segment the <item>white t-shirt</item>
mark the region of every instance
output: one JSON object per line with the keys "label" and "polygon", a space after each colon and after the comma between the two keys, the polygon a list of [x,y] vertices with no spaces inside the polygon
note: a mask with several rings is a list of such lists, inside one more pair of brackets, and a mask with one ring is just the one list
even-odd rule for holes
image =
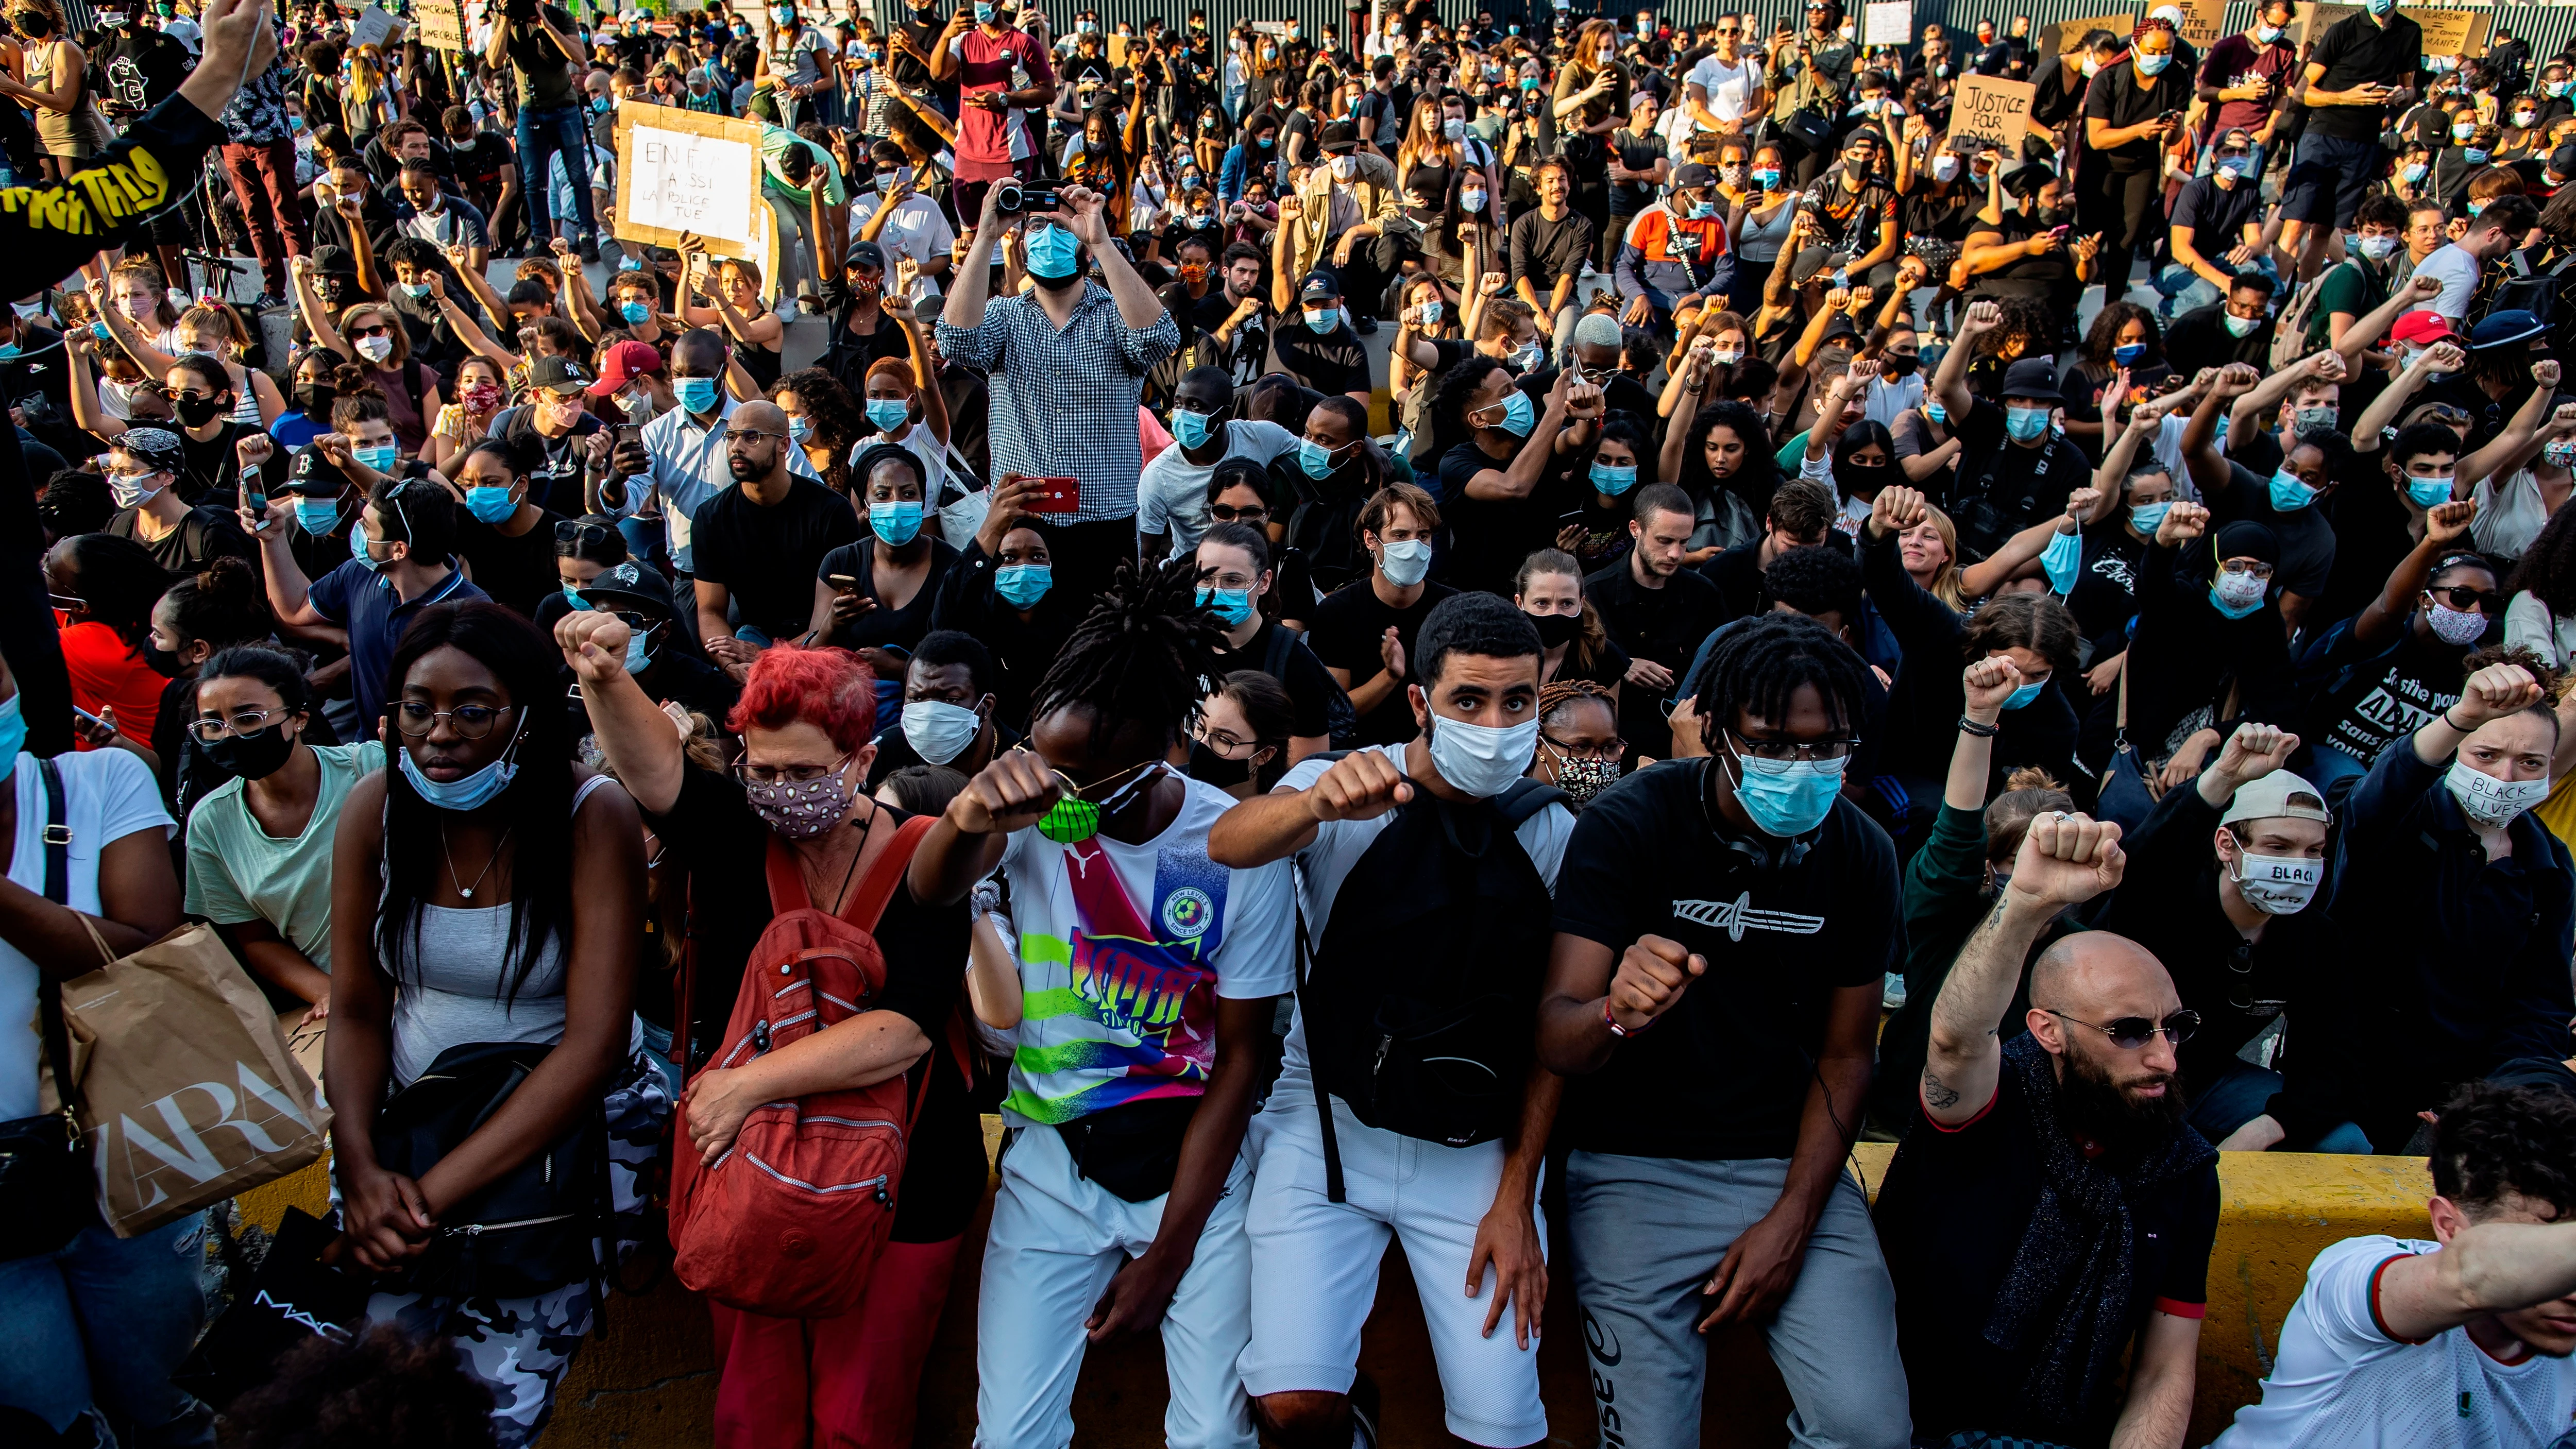
{"label": "white t-shirt", "polygon": [[2342,1240],[2319,1254],[2283,1326],[2279,1350],[2259,1403],[2238,1409],[2233,1425],[2213,1441],[2213,1449],[2538,1449],[2562,1443],[2576,1421],[2576,1360],[2534,1354],[2515,1365],[2498,1363],[2471,1340],[2465,1328],[2453,1328],[2422,1344],[2400,1342],[2383,1329],[2376,1309],[2376,1283],[2382,1265],[2403,1256],[2441,1251],[2438,1243],[2371,1235]]}
{"label": "white t-shirt", "polygon": [[2465,318],[2480,275],[2481,266],[2476,258],[2455,244],[2445,244],[2427,256],[2414,270],[2413,276],[2433,276],[2442,283],[2442,289],[2427,306],[2411,310],[2430,310],[2457,324]]}
{"label": "white t-shirt", "polygon": [[[1310,952],[1321,944],[1341,884],[1395,817],[1391,811],[1370,819],[1320,822],[1315,840],[1295,854],[1302,871],[1300,901],[1307,924]],[[1552,893],[1575,822],[1574,813],[1561,804],[1552,804],[1521,823],[1515,834]],[[1286,1037],[1281,1092],[1293,1082],[1297,1095],[1287,1100],[1311,1101],[1302,1012]],[[1311,757],[1288,770],[1275,789],[1311,788],[1334,762]],[[1364,747],[1403,768],[1405,745]]]}
{"label": "white t-shirt", "polygon": [[2505,560],[2518,560],[2530,547],[2551,516],[2533,470],[2526,466],[2502,477],[2492,474],[2480,480],[2473,492],[2479,510],[2471,528],[2472,540],[2480,551]]}
{"label": "white t-shirt", "polygon": [[[156,827],[167,837],[177,826],[163,806],[156,780],[138,755],[112,748],[56,756],[65,792],[65,822],[73,835],[68,849],[66,903],[75,910],[96,916],[104,910],[97,885],[101,856],[109,845],[135,832]],[[14,946],[0,938],[0,1020],[11,1025],[0,1033],[0,1121],[32,1116],[39,1110],[37,1067],[42,1051],[37,1002],[38,967]],[[46,803],[38,757],[22,753],[15,759],[16,839],[8,873],[9,880],[40,896],[44,892]]]}
{"label": "white t-shirt", "polygon": [[1709,99],[1709,110],[1722,121],[1735,121],[1747,116],[1754,93],[1762,86],[1764,73],[1759,60],[1748,54],[1742,54],[1735,66],[1729,67],[1712,54],[1702,58],[1687,76],[1687,83],[1703,87]]}
{"label": "white t-shirt", "polygon": [[[1188,797],[1174,821],[1154,839],[1134,846],[1100,835],[1070,847],[1047,839],[1033,826],[1012,833],[999,866],[1009,883],[1025,1002],[1002,1115],[1010,1125],[1056,1125],[1139,1099],[1201,1094],[1216,1051],[1216,998],[1259,999],[1285,995],[1294,988],[1289,863],[1282,861],[1246,871],[1216,865],[1206,857],[1207,831],[1235,798],[1216,787],[1184,778]],[[1084,895],[1077,896],[1074,872],[1095,870],[1104,859],[1112,870],[1083,877]]]}
{"label": "white t-shirt", "polygon": [[862,454],[872,447],[890,443],[908,450],[918,459],[924,469],[928,497],[934,510],[944,495],[948,478],[947,449],[935,437],[925,423],[915,421],[901,440],[892,439],[879,432],[873,432],[854,440],[847,461],[853,468]]}
{"label": "white t-shirt", "polygon": [[1192,551],[1209,525],[1205,488],[1216,467],[1229,459],[1244,458],[1266,465],[1298,448],[1299,438],[1284,427],[1267,421],[1238,419],[1225,422],[1227,448],[1216,462],[1203,466],[1190,463],[1177,443],[1157,454],[1139,474],[1137,525],[1140,535],[1167,534],[1171,540],[1171,557]]}

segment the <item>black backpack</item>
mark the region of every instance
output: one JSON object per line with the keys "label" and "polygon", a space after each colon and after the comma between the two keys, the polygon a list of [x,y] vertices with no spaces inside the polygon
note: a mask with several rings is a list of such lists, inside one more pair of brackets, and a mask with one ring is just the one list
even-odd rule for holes
{"label": "black backpack", "polygon": [[1569,797],[1554,787],[1526,778],[1492,801],[1459,806],[1422,792],[1400,807],[1343,880],[1311,961],[1303,915],[1297,923],[1300,1005],[1324,1142],[1329,1200],[1345,1200],[1328,1096],[1338,1096],[1363,1124],[1456,1148],[1502,1137],[1519,1109],[1521,1088],[1535,1049],[1534,1009],[1549,950],[1552,905],[1548,887],[1514,833],[1520,822]]}
{"label": "black backpack", "polygon": [[1271,488],[1265,491],[1268,496],[1292,499],[1283,543],[1302,552],[1320,593],[1327,594],[1370,573],[1375,563],[1359,540],[1358,520],[1368,498],[1365,492],[1330,479],[1320,482],[1307,478],[1291,453],[1270,467]]}

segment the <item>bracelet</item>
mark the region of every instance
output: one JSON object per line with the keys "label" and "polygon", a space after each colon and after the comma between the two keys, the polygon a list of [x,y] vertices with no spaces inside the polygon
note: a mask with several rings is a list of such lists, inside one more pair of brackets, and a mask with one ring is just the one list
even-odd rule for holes
{"label": "bracelet", "polygon": [[1963,733],[1979,738],[1993,738],[1999,734],[1999,725],[1991,724],[1982,724],[1963,714],[1958,721],[1958,729]]}
{"label": "bracelet", "polygon": [[2439,717],[2441,722],[2456,731],[2465,735],[2474,732],[2473,728],[2460,726],[2450,717],[2450,710],[2446,707]]}
{"label": "bracelet", "polygon": [[1603,1018],[1606,1026],[1614,1038],[1624,1039],[1643,1033],[1652,1023],[1651,1019],[1633,1031],[1624,1027],[1616,1021],[1608,996],[1605,992]]}

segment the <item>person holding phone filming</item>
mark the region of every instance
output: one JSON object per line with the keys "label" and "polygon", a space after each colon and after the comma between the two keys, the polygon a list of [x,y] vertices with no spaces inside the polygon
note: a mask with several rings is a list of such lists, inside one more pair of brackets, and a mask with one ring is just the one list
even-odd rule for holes
{"label": "person holding phone filming", "polygon": [[2193,103],[2195,89],[2188,65],[2175,65],[2178,36],[2170,21],[2151,18],[2140,22],[2133,36],[2128,64],[2104,70],[2088,89],[2084,106],[2085,139],[2093,155],[2079,177],[2080,230],[2104,233],[2097,278],[2104,281],[2110,297],[2125,296],[2139,250],[2152,245],[2150,226],[2162,220],[2160,152],[2180,135],[2184,111]]}
{"label": "person holding phone filming", "polygon": [[[1060,188],[1057,209],[1031,214],[1017,248],[1035,287],[1022,295],[992,298],[988,266],[1004,229],[1000,186],[987,192],[976,233],[935,332],[942,358],[989,372],[994,392],[989,443],[994,475],[1077,479],[1079,502],[1070,513],[1041,514],[1058,588],[1085,598],[1109,581],[1118,560],[1136,558],[1137,484],[1144,460],[1135,428],[1066,426],[1074,420],[1135,417],[1146,373],[1180,347],[1180,330],[1154,292],[1109,238],[1103,197],[1077,185]],[[1099,283],[1086,279],[1086,258],[1099,269]]]}

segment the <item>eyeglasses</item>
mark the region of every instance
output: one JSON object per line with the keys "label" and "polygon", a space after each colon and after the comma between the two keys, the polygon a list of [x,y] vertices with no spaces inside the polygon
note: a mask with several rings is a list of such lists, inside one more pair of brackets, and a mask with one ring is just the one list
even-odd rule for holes
{"label": "eyeglasses", "polygon": [[1235,522],[1258,523],[1266,520],[1269,510],[1263,505],[1236,506],[1221,504],[1210,504],[1209,511],[1211,518],[1218,522]]}
{"label": "eyeglasses", "polygon": [[737,428],[728,430],[731,438],[755,443],[764,440],[786,440],[790,434]]}
{"label": "eyeglasses", "polygon": [[2165,1017],[2160,1023],[2141,1017],[2124,1017],[2107,1024],[2091,1023],[2053,1009],[2041,1008],[2066,1021],[2103,1032],[2114,1047],[2123,1050],[2137,1050],[2158,1034],[2163,1035],[2169,1045],[2177,1049],[2195,1035],[2201,1023],[2201,1014],[2189,1009],[2179,1010]]}
{"label": "eyeglasses", "polygon": [[1232,759],[1239,758],[1232,751],[1256,752],[1263,747],[1260,741],[1238,739],[1221,730],[1209,729],[1202,737],[1202,742],[1225,758]]}
{"label": "eyeglasses", "polygon": [[1783,740],[1752,740],[1729,729],[1726,733],[1739,745],[1739,754],[1768,762],[1784,763],[1794,760],[1814,762],[1848,759],[1861,743],[1857,738],[1806,742]]}
{"label": "eyeglasses", "polygon": [[1615,738],[1596,745],[1586,745],[1561,741],[1541,734],[1541,741],[1565,756],[1581,759],[1616,759],[1625,756],[1627,746],[1625,740]]}
{"label": "eyeglasses", "polygon": [[828,765],[791,765],[774,767],[754,765],[745,760],[737,760],[732,767],[737,780],[747,785],[768,786],[783,784],[806,784],[839,772],[849,763],[849,757],[845,756]]}
{"label": "eyeglasses", "polygon": [[195,401],[205,400],[216,395],[193,389],[174,389],[164,385],[154,385],[149,389],[169,402],[182,400]]}
{"label": "eyeglasses", "polygon": [[272,721],[293,716],[294,711],[282,709],[243,709],[226,716],[207,715],[191,722],[187,728],[199,740],[212,743],[232,735],[250,735],[264,731]]}
{"label": "eyeglasses", "polygon": [[2231,560],[2220,565],[2224,573],[2248,575],[2258,579],[2268,580],[2273,576],[2274,568],[2272,564],[2256,561],[2251,562],[2235,560]]}
{"label": "eyeglasses", "polygon": [[2426,591],[2436,599],[2447,600],[2453,608],[2464,611],[2494,612],[2502,603],[2502,596],[2498,593],[2480,590],[2470,586],[2455,585],[2431,587]]}
{"label": "eyeglasses", "polygon": [[438,719],[445,718],[458,737],[467,740],[480,740],[488,735],[501,715],[517,708],[513,706],[494,707],[476,704],[463,705],[448,711],[435,710],[426,701],[404,700],[395,705],[395,726],[404,735],[415,738],[425,737],[434,730]]}

